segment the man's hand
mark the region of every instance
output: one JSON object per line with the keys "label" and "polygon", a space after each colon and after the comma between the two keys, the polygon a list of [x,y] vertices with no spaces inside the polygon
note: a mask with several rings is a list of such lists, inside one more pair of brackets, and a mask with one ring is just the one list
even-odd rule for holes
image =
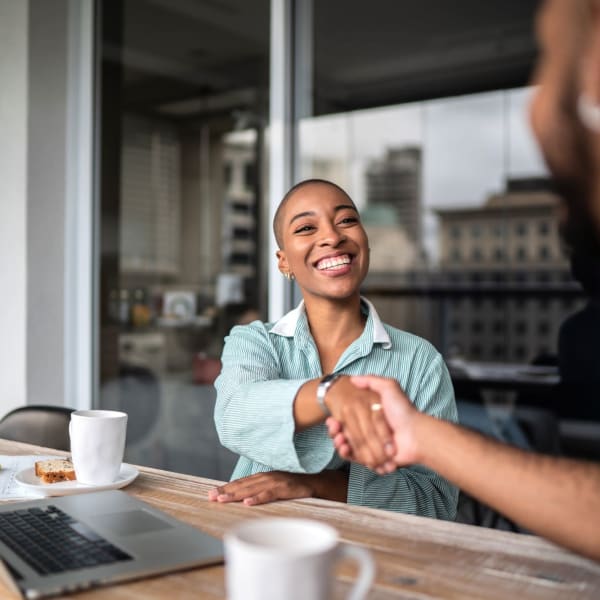
{"label": "man's hand", "polygon": [[329,390],[326,397],[326,402],[334,419],[343,429],[344,435],[352,450],[352,455],[355,460],[380,473],[386,472],[383,466],[394,453],[394,447],[392,439],[392,431],[387,423],[382,410],[373,410],[381,407],[379,393],[370,390],[367,386],[359,386],[353,384],[354,377],[343,376]]}
{"label": "man's hand", "polygon": [[[417,447],[414,435],[414,429],[416,418],[420,414],[401,389],[396,380],[374,376],[351,377],[350,382],[358,388],[366,389],[377,394],[386,420],[393,433],[393,439],[395,447],[393,462],[388,460],[378,466],[377,471],[389,472],[397,467],[417,463]],[[333,416],[326,421],[329,433],[340,456],[365,464],[354,446],[353,440],[346,430],[346,425]]]}
{"label": "man's hand", "polygon": [[315,474],[301,474],[276,471],[260,473],[236,480],[209,491],[208,500],[222,502],[242,502],[247,506],[258,505],[276,501],[310,497],[323,498],[345,502],[347,493],[347,474],[341,471],[328,470]]}

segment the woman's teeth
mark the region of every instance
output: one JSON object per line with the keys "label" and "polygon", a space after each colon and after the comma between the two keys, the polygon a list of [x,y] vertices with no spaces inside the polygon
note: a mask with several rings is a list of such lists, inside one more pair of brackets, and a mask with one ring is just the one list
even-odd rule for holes
{"label": "woman's teeth", "polygon": [[350,263],[351,261],[349,256],[346,255],[333,258],[329,258],[321,260],[317,265],[317,270],[322,270],[333,269]]}

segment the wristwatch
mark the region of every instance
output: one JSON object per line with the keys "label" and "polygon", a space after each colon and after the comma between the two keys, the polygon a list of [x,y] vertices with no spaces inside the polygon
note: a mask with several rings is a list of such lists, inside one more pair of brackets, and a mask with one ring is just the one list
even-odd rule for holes
{"label": "wristwatch", "polygon": [[324,414],[328,417],[332,415],[325,403],[325,395],[329,389],[342,374],[326,374],[320,381],[317,388],[317,401]]}

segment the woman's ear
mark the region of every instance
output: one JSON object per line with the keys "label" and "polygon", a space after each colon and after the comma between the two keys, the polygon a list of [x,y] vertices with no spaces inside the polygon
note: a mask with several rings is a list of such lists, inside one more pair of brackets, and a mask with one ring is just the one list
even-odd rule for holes
{"label": "woman's ear", "polygon": [[285,255],[285,252],[280,249],[276,253],[276,255],[278,259],[278,268],[280,272],[284,274],[289,272],[290,271],[287,259]]}

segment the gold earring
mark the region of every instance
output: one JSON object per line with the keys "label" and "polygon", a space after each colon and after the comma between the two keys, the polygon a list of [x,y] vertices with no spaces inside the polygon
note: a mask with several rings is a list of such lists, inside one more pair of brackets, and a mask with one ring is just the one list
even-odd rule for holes
{"label": "gold earring", "polygon": [[293,273],[288,272],[284,272],[283,274],[285,278],[289,281],[293,280],[295,278],[293,274]]}

